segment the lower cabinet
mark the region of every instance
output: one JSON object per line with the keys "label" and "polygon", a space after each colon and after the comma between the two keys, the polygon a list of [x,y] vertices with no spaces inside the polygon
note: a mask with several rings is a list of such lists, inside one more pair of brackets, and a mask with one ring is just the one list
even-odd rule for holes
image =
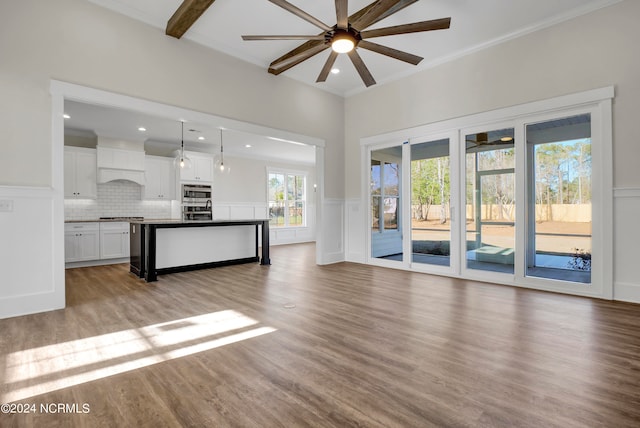
{"label": "lower cabinet", "polygon": [[105,222],[100,224],[100,259],[107,259],[129,257],[129,222]]}
{"label": "lower cabinet", "polygon": [[65,224],[65,263],[106,260],[129,257],[130,252],[129,239],[129,222],[75,222]]}
{"label": "lower cabinet", "polygon": [[100,248],[99,244],[100,238],[99,233],[99,223],[71,223],[65,224],[65,262],[72,262],[94,260],[100,259]]}

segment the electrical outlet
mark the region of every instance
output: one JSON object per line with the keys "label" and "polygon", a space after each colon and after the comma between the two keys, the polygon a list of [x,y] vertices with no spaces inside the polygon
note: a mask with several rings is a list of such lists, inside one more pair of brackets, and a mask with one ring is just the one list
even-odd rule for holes
{"label": "electrical outlet", "polygon": [[13,200],[0,200],[0,212],[12,212],[13,210]]}

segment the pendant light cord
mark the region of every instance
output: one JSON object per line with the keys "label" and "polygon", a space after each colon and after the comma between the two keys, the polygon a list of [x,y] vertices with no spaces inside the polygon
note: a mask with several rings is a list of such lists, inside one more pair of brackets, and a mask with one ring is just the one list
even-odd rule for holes
{"label": "pendant light cord", "polygon": [[224,130],[220,129],[221,139],[221,162],[222,166],[224,164],[223,153],[223,131]]}

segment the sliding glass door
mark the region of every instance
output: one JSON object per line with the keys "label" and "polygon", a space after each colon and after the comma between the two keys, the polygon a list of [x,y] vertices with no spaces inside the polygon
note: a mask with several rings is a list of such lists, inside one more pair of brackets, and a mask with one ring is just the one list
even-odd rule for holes
{"label": "sliding glass door", "polygon": [[451,204],[450,141],[449,137],[437,140],[419,143],[410,145],[411,159],[410,177],[411,181],[411,259],[413,263],[447,266],[451,266]]}
{"label": "sliding glass door", "polygon": [[371,253],[373,258],[397,261],[403,261],[402,220],[402,213],[401,209],[402,201],[402,145],[371,151],[370,156],[370,197]]}
{"label": "sliding glass door", "polygon": [[591,283],[592,227],[592,183],[591,114],[583,114],[526,124],[527,158],[527,184],[528,198],[526,256],[526,276],[533,277],[585,283]]}
{"label": "sliding glass door", "polygon": [[582,104],[577,106],[516,115],[510,119],[479,120],[471,126],[451,126],[451,121],[429,133],[429,126],[419,130],[421,137],[413,137],[401,144],[372,146],[367,150],[370,242],[368,261],[376,264],[485,281],[587,295],[611,296],[611,273],[612,255],[610,238],[612,221],[610,172],[606,167],[611,160],[609,108],[609,101],[598,106]]}
{"label": "sliding glass door", "polygon": [[466,250],[465,254],[466,268],[470,269],[513,274],[516,248],[515,243],[516,208],[515,177],[515,149],[514,128],[476,132],[465,135],[465,222]]}

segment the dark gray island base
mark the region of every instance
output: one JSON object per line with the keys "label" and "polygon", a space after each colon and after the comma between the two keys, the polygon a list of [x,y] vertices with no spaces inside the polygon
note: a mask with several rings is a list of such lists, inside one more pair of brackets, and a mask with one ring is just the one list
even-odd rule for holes
{"label": "dark gray island base", "polygon": [[[269,250],[269,219],[254,219],[252,220],[166,221],[142,221],[130,223],[130,271],[148,282],[157,281],[157,275],[236,264],[258,262],[262,265],[270,265]],[[260,257],[259,255],[260,239],[262,240]]]}

